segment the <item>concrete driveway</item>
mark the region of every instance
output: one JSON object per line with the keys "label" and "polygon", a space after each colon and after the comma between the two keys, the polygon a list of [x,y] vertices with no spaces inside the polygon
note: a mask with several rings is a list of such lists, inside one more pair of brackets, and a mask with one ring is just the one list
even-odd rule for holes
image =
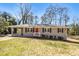
{"label": "concrete driveway", "polygon": [[16,37],[11,37],[10,33],[9,35],[3,36],[5,37],[0,37],[0,41],[7,40],[15,38]]}
{"label": "concrete driveway", "polygon": [[69,37],[67,39],[68,41],[79,42],[79,40],[73,39]]}

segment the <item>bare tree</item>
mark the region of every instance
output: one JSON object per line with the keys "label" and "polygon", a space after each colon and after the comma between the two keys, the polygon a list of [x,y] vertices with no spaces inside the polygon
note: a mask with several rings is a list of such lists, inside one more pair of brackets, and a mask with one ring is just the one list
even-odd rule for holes
{"label": "bare tree", "polygon": [[59,13],[59,23],[61,26],[63,14],[63,8],[59,7],[61,8],[58,8],[59,10],[58,9]]}
{"label": "bare tree", "polygon": [[41,20],[42,20],[41,24],[47,24],[47,18],[45,13],[42,17],[41,15]]}
{"label": "bare tree", "polygon": [[39,16],[35,16],[35,26],[38,22],[38,19],[37,21],[38,17]]}
{"label": "bare tree", "polygon": [[28,14],[29,14],[31,9],[31,5],[27,3],[28,4],[24,3],[24,5],[22,2],[20,5],[19,3],[20,13],[20,18],[19,25],[22,21],[22,24],[27,24],[28,19],[26,18],[28,18]]}
{"label": "bare tree", "polygon": [[28,15],[27,19],[27,21],[28,19],[27,24],[33,24],[33,21],[34,17],[32,12]]}
{"label": "bare tree", "polygon": [[71,27],[70,34],[73,35],[71,34],[75,35],[79,35],[79,26],[77,22],[78,22],[78,18],[74,17],[73,18],[73,24],[72,22]]}
{"label": "bare tree", "polygon": [[69,19],[69,16],[67,15],[63,15],[64,21],[64,25],[67,26],[67,23]]}
{"label": "bare tree", "polygon": [[68,20],[69,20],[69,16],[67,15],[68,11],[69,10],[65,7],[60,7],[58,8],[59,20],[59,24],[62,25],[62,21],[65,21],[65,25],[66,25]]}
{"label": "bare tree", "polygon": [[55,7],[51,5],[46,9],[46,12],[45,13],[47,14],[48,24],[51,24],[53,20],[53,24],[54,23],[54,19],[56,15],[55,11],[56,13],[55,8]]}
{"label": "bare tree", "polygon": [[59,22],[60,27],[61,26],[63,22],[65,25],[66,26],[69,19],[68,12],[68,8],[55,5],[56,6],[50,5],[46,10],[46,11],[43,16],[42,18],[44,23],[45,22],[46,23],[47,21],[47,24],[52,24],[53,21],[53,25],[57,25],[58,20]]}

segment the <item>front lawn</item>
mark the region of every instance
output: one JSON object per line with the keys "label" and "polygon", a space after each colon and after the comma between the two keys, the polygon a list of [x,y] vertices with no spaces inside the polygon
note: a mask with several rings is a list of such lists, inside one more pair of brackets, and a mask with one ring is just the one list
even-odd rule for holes
{"label": "front lawn", "polygon": [[32,56],[36,55],[40,56],[41,54],[41,56],[45,55],[45,56],[49,55],[53,55],[51,56],[56,55],[79,55],[79,44],[77,43],[63,42],[65,41],[51,40],[39,39],[31,38],[17,38],[9,40],[0,41],[0,55],[3,56],[28,56],[28,55]]}

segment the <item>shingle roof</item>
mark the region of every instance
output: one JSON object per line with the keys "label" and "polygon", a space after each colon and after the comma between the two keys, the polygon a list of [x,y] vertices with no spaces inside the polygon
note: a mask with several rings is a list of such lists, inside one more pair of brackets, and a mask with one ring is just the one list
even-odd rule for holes
{"label": "shingle roof", "polygon": [[33,27],[37,26],[42,27],[52,27],[63,28],[69,28],[65,26],[60,26],[54,25],[42,24],[32,25],[26,24],[22,24],[24,25],[13,25],[8,27],[12,27],[14,28],[23,27]]}

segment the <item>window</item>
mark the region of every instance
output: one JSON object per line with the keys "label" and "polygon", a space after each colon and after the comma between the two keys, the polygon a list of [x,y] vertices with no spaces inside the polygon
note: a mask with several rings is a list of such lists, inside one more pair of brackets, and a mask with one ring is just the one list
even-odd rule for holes
{"label": "window", "polygon": [[29,32],[29,28],[27,28],[27,32]]}
{"label": "window", "polygon": [[61,32],[63,33],[63,28],[58,28],[58,33]]}
{"label": "window", "polygon": [[63,27],[62,29],[62,34],[63,32]]}
{"label": "window", "polygon": [[14,29],[13,33],[16,34],[17,32],[17,28],[14,28]]}
{"label": "window", "polygon": [[59,34],[60,30],[58,27],[58,32]]}
{"label": "window", "polygon": [[69,33],[69,29],[67,28],[66,27],[66,32]]}
{"label": "window", "polygon": [[30,28],[30,32],[34,31],[33,30],[33,28]]}
{"label": "window", "polygon": [[49,28],[48,27],[48,32],[50,32]]}
{"label": "window", "polygon": [[34,29],[33,27],[33,31],[34,33]]}
{"label": "window", "polygon": [[46,28],[42,28],[42,32],[46,32]]}
{"label": "window", "polygon": [[34,28],[25,28],[25,32],[34,32]]}
{"label": "window", "polygon": [[27,29],[30,31],[27,32],[32,32],[32,28]]}
{"label": "window", "polygon": [[44,32],[44,28],[42,28],[42,32]]}
{"label": "window", "polygon": [[27,29],[28,28],[25,28],[25,32],[28,32]]}
{"label": "window", "polygon": [[50,34],[51,32],[51,27],[50,29]]}
{"label": "window", "polygon": [[52,33],[51,32],[51,28],[48,28],[48,32]]}
{"label": "window", "polygon": [[44,32],[46,32],[46,28],[44,28]]}

